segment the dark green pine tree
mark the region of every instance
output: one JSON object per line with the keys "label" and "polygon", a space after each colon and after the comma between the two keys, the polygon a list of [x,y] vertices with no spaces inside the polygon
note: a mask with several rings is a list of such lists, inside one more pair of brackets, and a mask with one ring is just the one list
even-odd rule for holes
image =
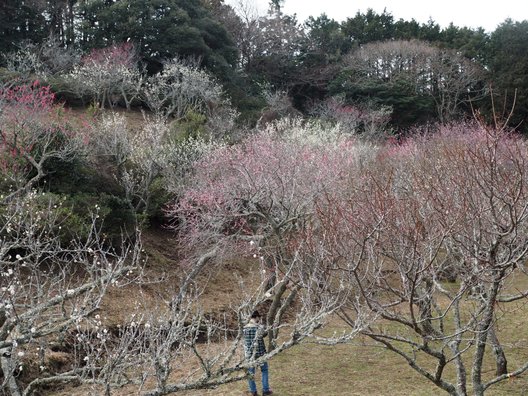
{"label": "dark green pine tree", "polygon": [[81,29],[82,46],[86,49],[107,46],[114,43],[131,41],[136,44],[141,56],[153,71],[159,68],[164,60],[179,56],[186,57],[190,56],[202,59],[202,64],[219,77],[226,79],[237,59],[237,52],[225,28],[211,17],[210,13],[199,0],[95,0],[87,2],[80,7],[83,21]]}
{"label": "dark green pine tree", "polygon": [[347,18],[347,20],[342,23],[342,29],[344,34],[357,45],[361,45],[367,43],[375,41],[383,41],[391,39],[393,36],[394,25],[393,16],[388,12],[385,9],[382,14],[377,14],[373,9],[368,9],[366,13],[363,14],[359,12],[352,18]]}
{"label": "dark green pine tree", "polygon": [[488,48],[489,58],[488,65],[490,72],[493,91],[495,98],[495,110],[501,112],[504,108],[506,113],[513,108],[514,112],[510,121],[510,126],[519,126],[524,133],[528,133],[528,19],[521,22],[514,22],[508,19],[497,28],[491,35]]}
{"label": "dark green pine tree", "polygon": [[[0,53],[4,54],[13,51],[17,49],[21,42],[26,41],[40,42],[43,38],[47,36],[46,22],[42,13],[43,9],[38,1],[32,0],[2,0],[0,3]],[[0,58],[0,63],[4,60]]]}

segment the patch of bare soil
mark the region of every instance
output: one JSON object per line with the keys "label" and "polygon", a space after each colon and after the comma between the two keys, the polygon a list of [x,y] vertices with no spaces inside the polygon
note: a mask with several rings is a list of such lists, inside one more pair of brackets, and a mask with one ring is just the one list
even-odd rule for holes
{"label": "patch of bare soil", "polygon": [[[143,248],[147,257],[144,270],[144,275],[141,282],[131,284],[110,289],[102,303],[100,315],[106,325],[111,327],[129,321],[132,313],[139,314],[157,312],[162,313],[167,311],[172,297],[178,293],[181,282],[188,269],[183,265],[178,248],[178,243],[174,234],[167,230],[158,228],[147,230],[143,235]],[[200,308],[207,314],[213,315],[227,313],[235,314],[231,309],[232,305],[241,298],[245,288],[258,284],[256,263],[243,257],[218,265],[213,265],[206,267],[196,280],[196,284],[203,288],[199,300]]]}

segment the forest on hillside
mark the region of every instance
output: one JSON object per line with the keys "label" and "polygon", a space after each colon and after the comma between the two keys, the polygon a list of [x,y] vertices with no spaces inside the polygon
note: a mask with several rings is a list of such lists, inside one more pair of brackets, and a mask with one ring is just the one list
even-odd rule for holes
{"label": "forest on hillside", "polygon": [[[116,395],[126,392],[157,396],[223,387],[249,378],[248,369],[313,344],[334,346],[365,338],[398,357],[434,390],[453,395],[481,395],[514,379],[526,380],[528,361],[524,314],[528,290],[528,140],[528,21],[506,20],[493,31],[402,20],[369,10],[336,22],[323,14],[301,21],[282,12],[282,0],[271,0],[267,14],[257,15],[248,1],[233,7],[220,0],[7,0],[0,2],[0,378],[2,395],[51,395],[64,387],[74,393]],[[256,308],[263,312],[267,352],[262,358],[243,356],[243,326]]]}
{"label": "forest on hillside", "polygon": [[[345,104],[384,110],[390,117],[391,125],[398,131],[407,129],[413,124],[438,121],[445,122],[471,115],[472,107],[489,116],[492,111],[491,97],[500,109],[516,107],[510,125],[525,130],[528,108],[526,67],[527,59],[526,21],[506,20],[492,32],[451,25],[443,29],[431,19],[427,24],[395,19],[388,13],[378,14],[371,10],[351,16],[339,22],[322,15],[299,21],[281,11],[281,1],[272,1],[267,15],[257,15],[248,3],[235,9],[219,0],[154,1],[58,0],[12,0],[0,4],[0,49],[3,80],[37,75],[68,103],[101,101],[87,92],[79,92],[62,78],[74,69],[90,51],[131,42],[136,52],[136,67],[149,75],[161,71],[164,63],[176,57],[195,60],[223,86],[232,103],[248,123],[255,123],[267,105],[265,91],[284,92],[292,109],[309,116],[317,111],[319,103],[338,96]],[[136,106],[142,105],[141,101],[133,101]]]}

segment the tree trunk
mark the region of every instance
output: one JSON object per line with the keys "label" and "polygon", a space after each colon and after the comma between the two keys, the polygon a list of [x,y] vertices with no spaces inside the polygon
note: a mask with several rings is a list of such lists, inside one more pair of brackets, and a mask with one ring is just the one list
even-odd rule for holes
{"label": "tree trunk", "polygon": [[[281,306],[282,297],[286,291],[287,287],[287,283],[284,278],[276,287],[274,297],[271,305],[266,316],[267,322],[267,326],[271,326],[275,324],[276,315],[279,310]],[[272,328],[268,334],[268,346],[269,350],[273,349],[276,345],[276,338],[278,335],[278,328]]]}
{"label": "tree trunk", "polygon": [[462,325],[460,317],[460,301],[457,299],[454,304],[454,310],[456,329],[457,330],[456,334],[455,339],[450,345],[452,352],[456,357],[454,360],[457,374],[457,394],[463,396],[467,396],[467,375],[465,366],[463,361],[461,352],[460,347],[462,340]]}
{"label": "tree trunk", "polygon": [[428,280],[425,283],[425,287],[420,298],[417,302],[419,308],[420,316],[420,320],[422,327],[423,332],[428,335],[433,335],[436,333],[432,323],[432,281]]}
{"label": "tree trunk", "polygon": [[74,44],[75,40],[75,17],[74,8],[76,1],[77,0],[68,0],[67,16],[66,37],[66,43],[68,46],[72,46]]}
{"label": "tree trunk", "polygon": [[508,373],[507,366],[507,360],[503,349],[497,337],[495,330],[495,323],[488,329],[488,334],[490,341],[493,353],[495,357],[496,361],[496,375],[498,376],[503,375]]}
{"label": "tree trunk", "polygon": [[473,361],[472,374],[473,391],[475,396],[484,396],[484,389],[482,381],[482,373],[484,354],[487,342],[489,329],[493,326],[494,310],[495,305],[499,288],[504,275],[504,270],[499,271],[489,289],[489,292],[485,294],[483,315],[477,329],[477,333],[475,338],[476,348]]}
{"label": "tree trunk", "polygon": [[4,377],[4,381],[5,385],[9,392],[10,396],[22,396],[13,373],[15,369],[12,358],[12,348],[7,347],[0,350],[0,366],[2,370]]}

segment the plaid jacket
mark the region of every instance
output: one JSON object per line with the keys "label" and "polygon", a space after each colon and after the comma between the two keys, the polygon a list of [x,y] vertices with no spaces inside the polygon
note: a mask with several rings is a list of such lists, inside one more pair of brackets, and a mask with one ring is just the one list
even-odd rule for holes
{"label": "plaid jacket", "polygon": [[254,357],[255,359],[263,356],[266,352],[265,344],[263,340],[263,331],[262,327],[254,323],[250,323],[243,328],[244,339],[244,349],[246,358]]}

